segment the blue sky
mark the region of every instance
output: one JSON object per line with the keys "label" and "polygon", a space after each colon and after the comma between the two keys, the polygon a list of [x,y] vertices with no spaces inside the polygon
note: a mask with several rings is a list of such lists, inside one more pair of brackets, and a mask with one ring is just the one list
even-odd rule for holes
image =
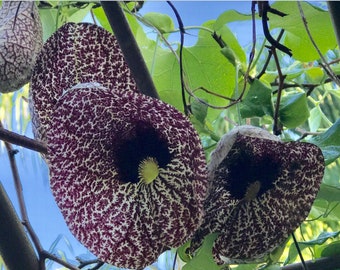
{"label": "blue sky", "polygon": [[[48,170],[46,165],[37,153],[19,147],[20,152],[16,156],[19,172],[23,185],[24,194],[29,217],[34,228],[44,248],[48,249],[61,233],[73,248],[74,253],[70,252],[66,241],[62,240],[58,246],[58,249],[64,250],[70,258],[83,253],[86,253],[86,249],[75,239],[69,231],[54,201],[49,187]],[[245,2],[231,2],[213,1],[203,2],[174,2],[182,18],[183,22],[186,26],[199,25],[208,20],[217,18],[219,14],[231,8],[243,13],[250,13],[251,4],[249,1]],[[0,150],[0,179],[11,199],[16,209],[18,209],[18,205],[8,159],[7,154],[2,146]],[[241,45],[246,45],[250,42],[251,36],[251,30],[249,24],[240,23],[232,25],[232,29],[240,40]],[[169,7],[165,2],[147,2],[140,13],[154,12],[165,13],[173,17],[173,13]],[[28,125],[26,136],[32,137],[31,126]],[[176,27],[178,23],[174,20]],[[57,267],[52,268],[57,270]]]}

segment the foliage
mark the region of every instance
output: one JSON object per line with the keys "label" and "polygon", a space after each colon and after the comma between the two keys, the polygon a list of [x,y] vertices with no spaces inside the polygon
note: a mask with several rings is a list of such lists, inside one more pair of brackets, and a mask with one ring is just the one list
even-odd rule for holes
{"label": "foliage", "polygon": [[[270,14],[269,26],[273,35],[277,35],[279,29],[285,30],[282,43],[292,50],[293,58],[277,51],[278,63],[271,57],[267,66],[264,64],[270,52],[264,47],[268,44],[259,37],[255,50],[254,60],[249,71],[250,79],[244,89],[245,76],[249,62],[250,47],[242,48],[228,24],[233,22],[248,21],[251,28],[251,16],[233,11],[225,11],[215,20],[210,20],[199,26],[185,26],[188,33],[193,29],[199,30],[196,44],[183,47],[183,60],[187,95],[192,111],[192,122],[200,134],[208,157],[220,137],[233,127],[233,123],[242,124],[247,123],[272,129],[275,123],[282,127],[282,140],[302,140],[316,144],[321,148],[324,154],[327,167],[321,189],[307,221],[303,223],[296,233],[305,258],[314,259],[340,253],[339,233],[340,229],[340,180],[339,176],[340,136],[340,97],[339,86],[332,81],[322,67],[323,62],[311,42],[297,5],[291,2],[275,2],[272,7],[287,14],[284,18]],[[177,25],[169,16],[154,12],[143,15],[129,11],[129,6],[124,6],[128,20],[161,98],[183,112],[179,63],[179,41],[172,43],[173,32],[178,32]],[[43,1],[50,5],[40,7],[40,13],[44,29],[44,41],[62,24],[69,21],[80,22],[91,11],[98,22],[107,30],[111,30],[102,8],[93,3],[87,3],[79,6],[66,2]],[[328,12],[308,3],[301,3],[312,36],[319,49],[336,74],[340,73],[339,54],[334,33]],[[22,90],[13,94],[0,95],[0,120],[4,121],[9,129],[14,125],[20,126],[19,131],[23,134],[29,122],[27,103],[27,86]],[[211,253],[212,239],[207,239],[197,256],[191,260],[179,248],[179,259],[188,263],[182,269],[222,269],[212,261]],[[295,246],[290,238],[277,254],[273,254],[266,263],[275,269],[277,263],[289,264],[299,260]],[[257,269],[265,265],[259,264],[239,265],[232,269]],[[213,32],[217,34],[226,45],[222,49],[212,36]],[[50,247],[54,250],[60,241],[59,237]],[[232,100],[238,100],[244,90],[244,96],[232,106]],[[59,253],[62,258],[67,259],[66,253]],[[277,64],[280,68],[284,77],[280,77]],[[278,91],[282,91],[282,97],[278,100]],[[150,36],[150,30],[156,34]],[[283,84],[279,85],[282,78]]]}

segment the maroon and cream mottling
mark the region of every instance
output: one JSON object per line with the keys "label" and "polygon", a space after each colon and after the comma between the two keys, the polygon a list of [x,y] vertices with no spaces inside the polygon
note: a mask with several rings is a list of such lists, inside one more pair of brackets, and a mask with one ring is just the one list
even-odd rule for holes
{"label": "maroon and cream mottling", "polygon": [[[260,138],[249,134],[243,135],[241,126],[232,136],[225,135],[213,153],[208,167],[211,184],[205,204],[205,214],[203,223],[193,238],[191,250],[193,251],[202,243],[204,236],[210,233],[218,232],[219,236],[215,241],[213,248],[213,256],[218,263],[232,262],[238,263],[257,260],[261,259],[285,241],[288,237],[305,219],[309,213],[313,202],[318,192],[324,171],[324,160],[320,149],[312,144],[300,142],[283,142],[273,140],[273,135],[264,136],[260,133]],[[262,160],[269,160],[279,165],[277,178],[272,182],[272,186],[262,194],[250,200],[244,199],[236,199],[229,188],[232,168],[240,161],[240,152],[250,153],[253,165]],[[239,165],[243,170],[247,170],[248,164]],[[225,143],[227,151],[222,150]],[[248,134],[249,128],[244,129]],[[246,179],[239,179],[240,183]],[[232,159],[234,164],[229,164]]]}
{"label": "maroon and cream mottling", "polygon": [[111,33],[100,27],[92,24],[84,23],[67,23],[60,28],[46,41],[41,52],[38,57],[32,76],[30,96],[30,102],[33,130],[35,137],[40,140],[45,141],[45,133],[50,128],[51,115],[59,98],[62,94],[64,90],[80,83],[99,83],[111,90],[120,89],[137,91],[137,87],[131,75],[120,48],[116,39]]}
{"label": "maroon and cream mottling", "polygon": [[[178,247],[190,238],[201,223],[203,212],[203,202],[206,193],[207,177],[205,158],[198,135],[187,118],[171,106],[160,101],[132,91],[118,90],[112,91],[103,86],[87,84],[85,87],[77,86],[63,92],[62,96],[56,101],[47,133],[51,187],[57,203],[72,233],[101,260],[119,267],[141,269],[154,262],[161,253],[171,247]],[[152,126],[161,137],[166,139],[172,159],[160,172],[157,178],[148,185],[143,182],[133,183],[126,183],[117,170],[115,150],[119,147],[122,138],[131,137],[136,124],[144,123]]]}
{"label": "maroon and cream mottling", "polygon": [[42,36],[42,26],[39,15],[38,9],[34,2],[28,1],[3,1],[0,10],[0,92],[5,93],[14,91],[19,89],[24,85],[29,82],[37,55],[40,51],[43,43]]}

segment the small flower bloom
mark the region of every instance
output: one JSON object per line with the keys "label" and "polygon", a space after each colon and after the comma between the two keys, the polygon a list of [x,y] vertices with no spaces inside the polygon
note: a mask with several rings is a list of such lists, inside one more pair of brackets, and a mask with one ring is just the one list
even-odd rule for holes
{"label": "small flower bloom", "polygon": [[207,182],[205,159],[198,136],[188,119],[174,108],[160,101],[132,91],[111,91],[95,87],[86,87],[67,90],[56,104],[47,136],[51,187],[56,200],[71,231],[85,246],[103,261],[120,267],[141,269],[154,262],[161,253],[171,247],[178,247],[190,238],[199,226],[203,215],[203,202],[205,197]]}
{"label": "small flower bloom", "polygon": [[234,129],[231,133],[224,136],[211,156],[211,161],[208,167],[209,179],[211,183],[207,200],[205,202],[205,217],[202,225],[193,238],[191,248],[193,252],[201,243],[205,235],[215,232],[219,233],[213,247],[213,256],[218,263],[233,262],[238,263],[262,259],[266,255],[272,251],[286,239],[301,223],[307,216],[319,189],[324,170],[324,160],[320,149],[312,144],[300,142],[281,142],[274,136],[261,129],[247,126],[243,126]]}

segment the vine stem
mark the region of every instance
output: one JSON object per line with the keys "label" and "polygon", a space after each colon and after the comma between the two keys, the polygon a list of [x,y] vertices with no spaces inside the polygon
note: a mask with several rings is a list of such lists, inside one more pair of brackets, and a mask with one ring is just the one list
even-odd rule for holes
{"label": "vine stem", "polygon": [[280,123],[279,116],[279,109],[281,100],[281,96],[283,88],[285,76],[282,73],[281,68],[279,62],[278,56],[277,55],[276,50],[272,45],[271,50],[272,54],[274,58],[277,68],[278,74],[279,84],[277,92],[277,99],[275,107],[274,116],[274,120],[273,133],[276,135],[280,135],[282,131],[282,127]]}
{"label": "vine stem", "polygon": [[123,53],[126,61],[131,71],[132,75],[136,82],[138,88],[140,92],[150,97],[159,98],[158,94],[144,60],[127,21],[120,5],[119,1],[101,1],[101,4],[104,11],[112,29]]}
{"label": "vine stem", "polygon": [[299,257],[300,257],[302,267],[303,265],[303,270],[309,270],[308,266],[306,264],[302,254],[301,250],[299,246],[296,238],[294,233],[292,233],[292,237],[294,241],[295,246],[298,252]]}
{"label": "vine stem", "polygon": [[308,26],[307,20],[304,14],[303,8],[302,7],[300,1],[297,1],[297,4],[299,9],[300,15],[302,19],[305,29],[310,40],[313,46],[317,52],[322,62],[320,64],[323,68],[329,77],[339,86],[340,86],[340,79],[336,76],[327,62],[325,58],[321,52],[314,39],[311,34],[310,30]]}

